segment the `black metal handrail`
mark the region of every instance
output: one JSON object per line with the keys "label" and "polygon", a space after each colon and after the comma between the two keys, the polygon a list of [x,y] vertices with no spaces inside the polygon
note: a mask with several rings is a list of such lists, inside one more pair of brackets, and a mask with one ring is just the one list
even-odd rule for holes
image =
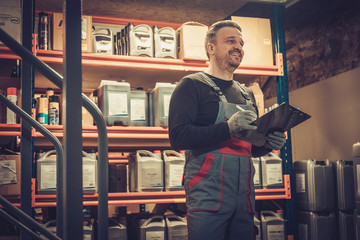
{"label": "black metal handrail", "polygon": [[[108,163],[108,144],[106,124],[103,116],[99,108],[84,94],[82,94],[82,104],[87,109],[94,119],[98,130],[98,150],[99,154],[98,169],[98,203],[99,201],[98,210],[98,218],[99,228],[98,235],[99,239],[107,239],[108,235]],[[0,40],[15,53],[30,64],[61,89],[63,86],[63,77],[46,64],[33,55],[29,50],[25,48],[0,28]]]}
{"label": "black metal handrail", "polygon": [[[52,240],[61,240],[61,238],[60,238],[51,232],[43,226],[37,222],[29,216],[21,211],[21,210],[14,206],[3,197],[0,194],[0,203],[6,210],[10,212],[14,215],[21,219],[32,228],[39,232],[49,239]],[[16,225],[27,232],[33,237],[37,239],[41,239],[40,236],[21,223],[21,222],[14,218],[6,212],[1,209],[0,210],[0,215],[5,218],[10,222]]]}
{"label": "black metal handrail", "polygon": [[[55,147],[56,150],[57,172],[62,165],[63,153],[62,147],[60,141],[47,129],[34,119],[28,114],[23,110],[13,103],[2,94],[0,94],[0,102],[4,103],[8,108],[18,115],[24,120],[30,124],[38,131],[41,133],[51,141]],[[63,202],[62,193],[62,183],[58,175],[57,180],[57,205],[61,207]],[[14,207],[10,204],[12,208],[19,217],[27,219],[29,216],[21,211]],[[9,204],[7,204],[1,195],[0,202],[3,206],[9,207]],[[50,233],[54,236],[50,239],[58,239],[55,234]],[[21,223],[17,221],[17,225],[21,227]],[[8,220],[12,220],[9,215]],[[63,219],[60,217],[61,221]],[[40,225],[44,229],[44,228]]]}

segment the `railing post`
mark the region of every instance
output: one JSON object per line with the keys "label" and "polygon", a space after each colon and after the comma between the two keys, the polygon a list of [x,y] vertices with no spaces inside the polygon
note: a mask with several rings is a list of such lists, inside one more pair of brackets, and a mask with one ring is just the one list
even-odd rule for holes
{"label": "railing post", "polygon": [[[21,191],[21,210],[30,216],[32,215],[31,196],[31,183],[33,164],[33,144],[31,132],[31,125],[26,121],[21,121]],[[23,90],[21,98],[22,109],[31,116],[32,106],[32,85],[33,79],[32,68],[30,64],[25,61],[21,61],[21,86]],[[31,51],[32,47],[33,2],[31,1],[23,1],[22,10],[22,45],[27,49]],[[21,239],[29,239],[30,235],[27,231],[21,230]]]}
{"label": "railing post", "polygon": [[82,99],[82,77],[81,54],[81,0],[64,0],[63,12],[64,14],[64,58],[63,71],[64,75],[63,90],[64,100],[63,98],[64,130],[64,151],[63,172],[65,173],[63,179],[64,206],[63,213],[64,239],[68,240],[71,239],[76,240],[83,239],[83,220],[82,211],[83,207],[82,170],[82,117],[81,113]]}

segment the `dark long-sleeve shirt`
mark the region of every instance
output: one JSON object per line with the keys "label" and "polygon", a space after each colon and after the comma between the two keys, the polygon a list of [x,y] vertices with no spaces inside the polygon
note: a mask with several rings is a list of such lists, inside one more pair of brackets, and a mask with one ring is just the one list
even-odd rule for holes
{"label": "dark long-sleeve shirt", "polygon": [[[179,82],[172,95],[170,103],[169,114],[169,135],[171,146],[176,150],[181,150],[185,149],[198,150],[201,152],[205,152],[214,148],[224,141],[231,138],[230,132],[227,122],[215,123],[219,108],[219,99],[212,87],[202,82],[198,73],[186,76]],[[245,104],[245,100],[242,95],[240,90],[235,81],[227,81],[208,75],[216,84],[221,90],[225,96],[228,102],[238,104]],[[252,156],[257,157],[266,154],[270,149],[252,146]],[[253,102],[255,102],[254,96],[249,89],[250,96]]]}

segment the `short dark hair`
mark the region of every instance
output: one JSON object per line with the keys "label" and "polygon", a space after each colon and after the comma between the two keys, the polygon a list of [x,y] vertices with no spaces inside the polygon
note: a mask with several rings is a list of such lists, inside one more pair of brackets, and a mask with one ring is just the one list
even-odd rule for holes
{"label": "short dark hair", "polygon": [[216,43],[216,37],[218,30],[224,27],[232,27],[237,28],[240,32],[242,31],[240,25],[236,22],[232,20],[221,20],[211,25],[206,34],[205,43],[205,50],[208,57],[209,59],[209,55],[207,51],[207,47],[208,43]]}

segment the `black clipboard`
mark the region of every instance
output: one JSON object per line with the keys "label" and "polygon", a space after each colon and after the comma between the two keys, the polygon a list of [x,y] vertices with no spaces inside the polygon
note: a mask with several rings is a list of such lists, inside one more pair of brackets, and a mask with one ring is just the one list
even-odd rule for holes
{"label": "black clipboard", "polygon": [[250,124],[258,126],[256,132],[260,134],[265,136],[269,133],[276,131],[280,131],[283,132],[287,131],[301,123],[307,120],[312,117],[310,115],[286,103],[279,104],[279,106],[268,112]]}

